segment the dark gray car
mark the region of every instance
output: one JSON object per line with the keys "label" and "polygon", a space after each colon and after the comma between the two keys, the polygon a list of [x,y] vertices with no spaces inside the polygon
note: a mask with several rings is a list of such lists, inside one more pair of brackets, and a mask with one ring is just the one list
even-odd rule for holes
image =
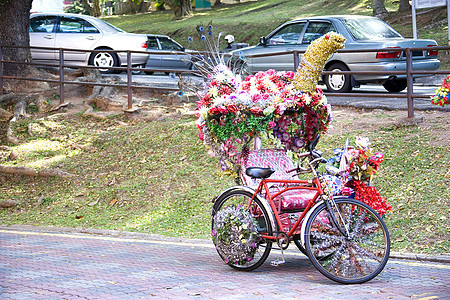
{"label": "dark gray car", "polygon": [[[167,36],[163,35],[155,35],[147,34],[148,40],[148,49],[151,53],[150,54],[147,62],[145,68],[155,69],[174,70],[188,70],[192,69],[192,65],[190,53],[193,50],[187,50],[173,39]],[[153,74],[153,71],[145,71],[146,74]]]}
{"label": "dark gray car", "polygon": [[[259,57],[250,57],[254,55],[291,51],[304,51],[311,42],[328,32],[333,31],[341,34],[346,38],[345,49],[377,49],[392,48],[392,51],[345,53],[336,53],[332,55],[325,65],[325,70],[334,71],[338,74],[323,76],[323,80],[330,92],[350,92],[353,87],[368,83],[382,83],[386,90],[393,92],[398,92],[406,88],[406,75],[383,75],[383,71],[406,71],[406,54],[402,51],[395,51],[395,48],[429,48],[429,50],[419,51],[413,51],[413,70],[437,70],[440,66],[440,62],[437,58],[437,50],[433,50],[432,46],[438,46],[434,40],[412,39],[405,39],[391,27],[380,19],[374,17],[350,15],[346,16],[324,16],[298,19],[284,23],[267,36],[261,38],[258,45],[234,51],[234,56],[244,58],[246,71],[250,73],[272,69],[279,71],[294,71],[294,58],[293,54]],[[379,73],[375,75],[343,75],[338,73],[341,71],[374,71]]]}

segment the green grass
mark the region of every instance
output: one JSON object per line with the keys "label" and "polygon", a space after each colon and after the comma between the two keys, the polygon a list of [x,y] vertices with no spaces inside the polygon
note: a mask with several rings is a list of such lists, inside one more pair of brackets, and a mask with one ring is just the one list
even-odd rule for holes
{"label": "green grass", "polygon": [[[21,203],[14,208],[0,209],[0,224],[21,224],[100,228],[143,232],[174,236],[209,238],[211,199],[227,187],[234,185],[233,179],[221,176],[217,159],[207,155],[205,147],[198,139],[194,118],[188,117],[158,121],[128,121],[119,116],[101,121],[79,114],[50,116],[35,120],[29,119],[15,123],[13,130],[20,141],[20,145],[10,147],[19,155],[16,161],[7,160],[10,151],[0,150],[0,164],[29,166],[36,169],[57,168],[77,175],[69,178],[47,178],[0,174],[0,200],[16,200]],[[330,157],[334,147],[343,145],[346,139],[360,135],[369,137],[375,150],[384,152],[386,159],[374,184],[394,209],[385,216],[392,238],[392,250],[428,253],[450,253],[448,220],[449,212],[450,157],[448,141],[443,143],[437,133],[446,133],[445,118],[428,126],[400,127],[389,125],[394,117],[390,111],[335,116],[334,127],[341,128],[339,133],[324,135],[318,147]],[[371,1],[328,1],[261,0],[237,5],[228,5],[209,11],[195,12],[193,17],[173,22],[171,12],[164,12],[107,18],[112,23],[128,31],[169,34],[188,48],[186,38],[197,24],[212,22],[218,31],[234,34],[238,42],[256,43],[259,37],[266,34],[288,19],[310,15],[371,13]],[[420,26],[419,37],[445,37],[443,28]],[[392,15],[390,19],[396,29],[406,36],[409,29]],[[356,122],[369,116],[374,123],[355,126]],[[387,5],[391,12],[396,9],[395,4],[390,0]],[[34,132],[33,136],[28,136],[29,127]],[[117,121],[128,122],[127,127]]]}
{"label": "green grass", "polygon": [[[112,229],[197,238],[209,238],[211,200],[223,190],[234,184],[234,180],[221,174],[217,159],[207,155],[205,146],[198,140],[194,117],[185,117],[171,120],[131,122],[127,127],[116,121],[127,121],[121,117],[112,118],[102,121],[76,114],[54,116],[30,122],[35,134],[31,137],[27,135],[27,122],[18,123],[14,129],[20,140],[20,145],[12,147],[19,155],[17,161],[9,161],[5,152],[0,153],[0,164],[29,166],[38,170],[44,168],[57,168],[77,175],[69,178],[34,178],[17,175],[0,175],[0,201],[12,199],[21,202],[17,207],[0,210],[1,224],[27,224]],[[450,157],[448,144],[435,144],[439,137],[435,132],[445,132],[445,125],[438,122],[426,127],[401,127],[378,125],[368,127],[352,125],[361,118],[379,119],[381,125],[391,121],[393,117],[390,112],[374,112],[363,114],[342,115],[335,120],[334,125],[346,134],[325,134],[318,147],[329,157],[335,147],[343,145],[347,137],[351,140],[360,135],[369,137],[375,150],[383,152],[386,158],[375,183],[380,192],[394,208],[384,216],[390,230],[393,250],[429,253],[449,253],[450,247],[447,220],[449,214],[449,173]]]}

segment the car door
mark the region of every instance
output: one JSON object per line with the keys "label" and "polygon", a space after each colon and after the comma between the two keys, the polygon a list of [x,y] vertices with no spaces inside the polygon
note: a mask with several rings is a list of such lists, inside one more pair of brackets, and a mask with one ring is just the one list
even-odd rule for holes
{"label": "car door", "polygon": [[[267,37],[264,45],[257,46],[251,55],[263,54],[267,54],[279,52],[284,52],[296,50],[304,50],[307,48],[299,42],[305,28],[306,22],[301,22],[291,23],[282,27]],[[278,71],[294,71],[294,58],[293,54],[282,54],[282,55],[248,58],[248,63],[251,67],[252,72],[263,71],[270,69],[274,69]]]}
{"label": "car door", "polygon": [[57,16],[37,16],[31,18],[30,23],[29,35],[30,39],[30,47],[47,47],[53,49],[37,49],[31,48],[31,53],[33,60],[38,61],[55,61],[56,57],[56,51],[54,50],[55,46],[55,30],[57,22]]}
{"label": "car door", "polygon": [[155,68],[157,69],[161,67],[161,56],[159,53],[155,53],[160,51],[160,46],[158,40],[155,36],[148,36],[147,41],[147,49],[151,52],[156,52],[154,53],[150,53],[145,68]]}
{"label": "car door", "polygon": [[[102,37],[102,33],[92,24],[86,20],[76,17],[70,17],[64,16],[60,18],[59,26],[57,27],[55,47],[58,48],[76,49],[85,50],[92,50]],[[66,64],[83,65],[87,64],[88,58],[90,56],[90,52],[78,51],[64,51],[64,60]]]}
{"label": "car door", "polygon": [[171,39],[167,37],[163,37],[159,36],[158,38],[162,51],[171,51],[178,52],[177,54],[165,55],[161,55],[161,67],[169,69],[186,69],[188,64],[189,56],[180,52],[184,52],[184,48],[180,45]]}

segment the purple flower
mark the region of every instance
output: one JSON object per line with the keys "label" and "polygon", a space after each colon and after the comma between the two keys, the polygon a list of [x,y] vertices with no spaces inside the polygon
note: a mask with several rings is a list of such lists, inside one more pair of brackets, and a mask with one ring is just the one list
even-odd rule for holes
{"label": "purple flower", "polygon": [[294,145],[299,148],[300,148],[304,147],[305,143],[303,139],[299,138],[295,138],[294,141]]}

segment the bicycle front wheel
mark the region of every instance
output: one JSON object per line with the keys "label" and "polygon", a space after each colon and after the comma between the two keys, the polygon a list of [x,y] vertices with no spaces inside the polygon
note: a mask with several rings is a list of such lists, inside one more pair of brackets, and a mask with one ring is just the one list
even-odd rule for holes
{"label": "bicycle front wheel", "polygon": [[213,241],[219,254],[225,263],[236,269],[249,271],[257,268],[266,260],[273,244],[260,236],[263,234],[272,234],[272,227],[268,213],[258,198],[252,199],[252,193],[244,190],[233,190],[220,199],[213,214],[212,225],[212,229]]}
{"label": "bicycle front wheel", "polygon": [[388,260],[390,249],[390,239],[386,225],[378,214],[366,204],[352,199],[340,199],[335,201],[337,210],[332,210],[341,229],[337,228],[330,213],[324,204],[320,205],[312,214],[306,225],[305,238],[305,245],[308,256],[315,267],[328,278],[337,282],[349,284],[361,283],[371,280],[383,270]]}

